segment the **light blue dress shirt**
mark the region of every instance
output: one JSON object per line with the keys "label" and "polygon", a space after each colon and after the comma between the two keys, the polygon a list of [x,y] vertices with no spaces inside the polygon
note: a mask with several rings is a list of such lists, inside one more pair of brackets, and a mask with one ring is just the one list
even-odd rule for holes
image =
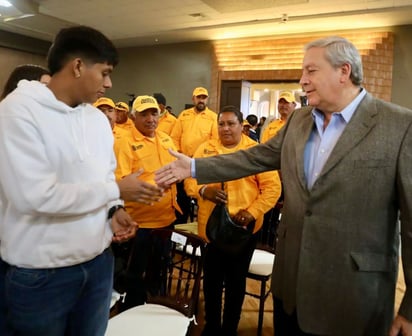
{"label": "light blue dress shirt", "polygon": [[332,113],[331,120],[324,130],[324,114],[315,108],[312,110],[312,114],[314,122],[314,126],[305,147],[304,154],[304,170],[308,189],[310,190],[316,181],[322,170],[325,164],[346,126],[349,122],[359,104],[366,94],[366,90],[362,88],[357,97],[347,106],[340,112],[336,112]]}

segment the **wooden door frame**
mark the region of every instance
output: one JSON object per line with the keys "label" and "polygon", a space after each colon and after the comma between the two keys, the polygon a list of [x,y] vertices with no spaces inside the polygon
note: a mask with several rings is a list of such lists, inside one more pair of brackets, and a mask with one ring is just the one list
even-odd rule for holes
{"label": "wooden door frame", "polygon": [[212,110],[217,111],[220,105],[221,85],[223,80],[235,80],[258,81],[299,81],[302,73],[302,69],[285,69],[281,70],[255,70],[233,71],[218,71],[217,82],[215,83],[216,87],[214,91],[216,99],[215,98],[215,103],[211,106]]}

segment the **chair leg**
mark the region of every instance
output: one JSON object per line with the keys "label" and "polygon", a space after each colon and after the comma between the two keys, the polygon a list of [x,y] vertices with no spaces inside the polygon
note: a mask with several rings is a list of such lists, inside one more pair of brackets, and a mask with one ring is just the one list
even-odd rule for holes
{"label": "chair leg", "polygon": [[258,325],[257,336],[261,336],[262,332],[263,325],[263,321],[264,309],[266,297],[266,281],[261,281],[260,295],[259,300],[259,306],[258,321]]}

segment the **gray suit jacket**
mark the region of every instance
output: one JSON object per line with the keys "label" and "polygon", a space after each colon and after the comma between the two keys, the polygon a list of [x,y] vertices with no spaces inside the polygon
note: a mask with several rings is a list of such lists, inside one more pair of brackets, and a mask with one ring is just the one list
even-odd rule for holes
{"label": "gray suit jacket", "polygon": [[196,159],[196,175],[200,184],[235,179],[267,170],[281,169],[285,198],[282,219],[278,231],[279,237],[272,280],[273,294],[282,300],[286,311],[290,313],[296,308],[300,327],[305,331],[320,335],[367,335],[374,336],[387,335],[394,313],[394,296],[397,277],[399,236],[398,215],[400,210],[403,263],[407,288],[400,310],[401,315],[412,321],[412,295],[408,284],[412,283],[412,116],[411,110],[378,100],[367,94],[358,107],[337,143],[317,180],[309,192],[307,188],[304,170],[304,148],[311,131],[314,126],[310,108],[296,110],[280,133],[266,143],[254,147],[248,150],[206,159]]}

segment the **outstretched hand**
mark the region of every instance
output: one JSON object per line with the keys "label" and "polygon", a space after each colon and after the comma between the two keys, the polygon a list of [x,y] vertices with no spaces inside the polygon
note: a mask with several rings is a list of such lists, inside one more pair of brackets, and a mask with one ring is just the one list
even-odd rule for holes
{"label": "outstretched hand", "polygon": [[155,181],[160,188],[168,188],[173,184],[181,181],[191,176],[191,163],[192,159],[185,155],[174,151],[169,148],[169,153],[178,159],[169,164],[164,166],[155,172]]}
{"label": "outstretched hand", "polygon": [[120,197],[125,201],[129,201],[141,203],[151,205],[159,200],[163,195],[163,189],[158,186],[148,183],[138,178],[143,172],[143,169],[139,169],[139,171],[126,176],[117,182],[120,190]]}

